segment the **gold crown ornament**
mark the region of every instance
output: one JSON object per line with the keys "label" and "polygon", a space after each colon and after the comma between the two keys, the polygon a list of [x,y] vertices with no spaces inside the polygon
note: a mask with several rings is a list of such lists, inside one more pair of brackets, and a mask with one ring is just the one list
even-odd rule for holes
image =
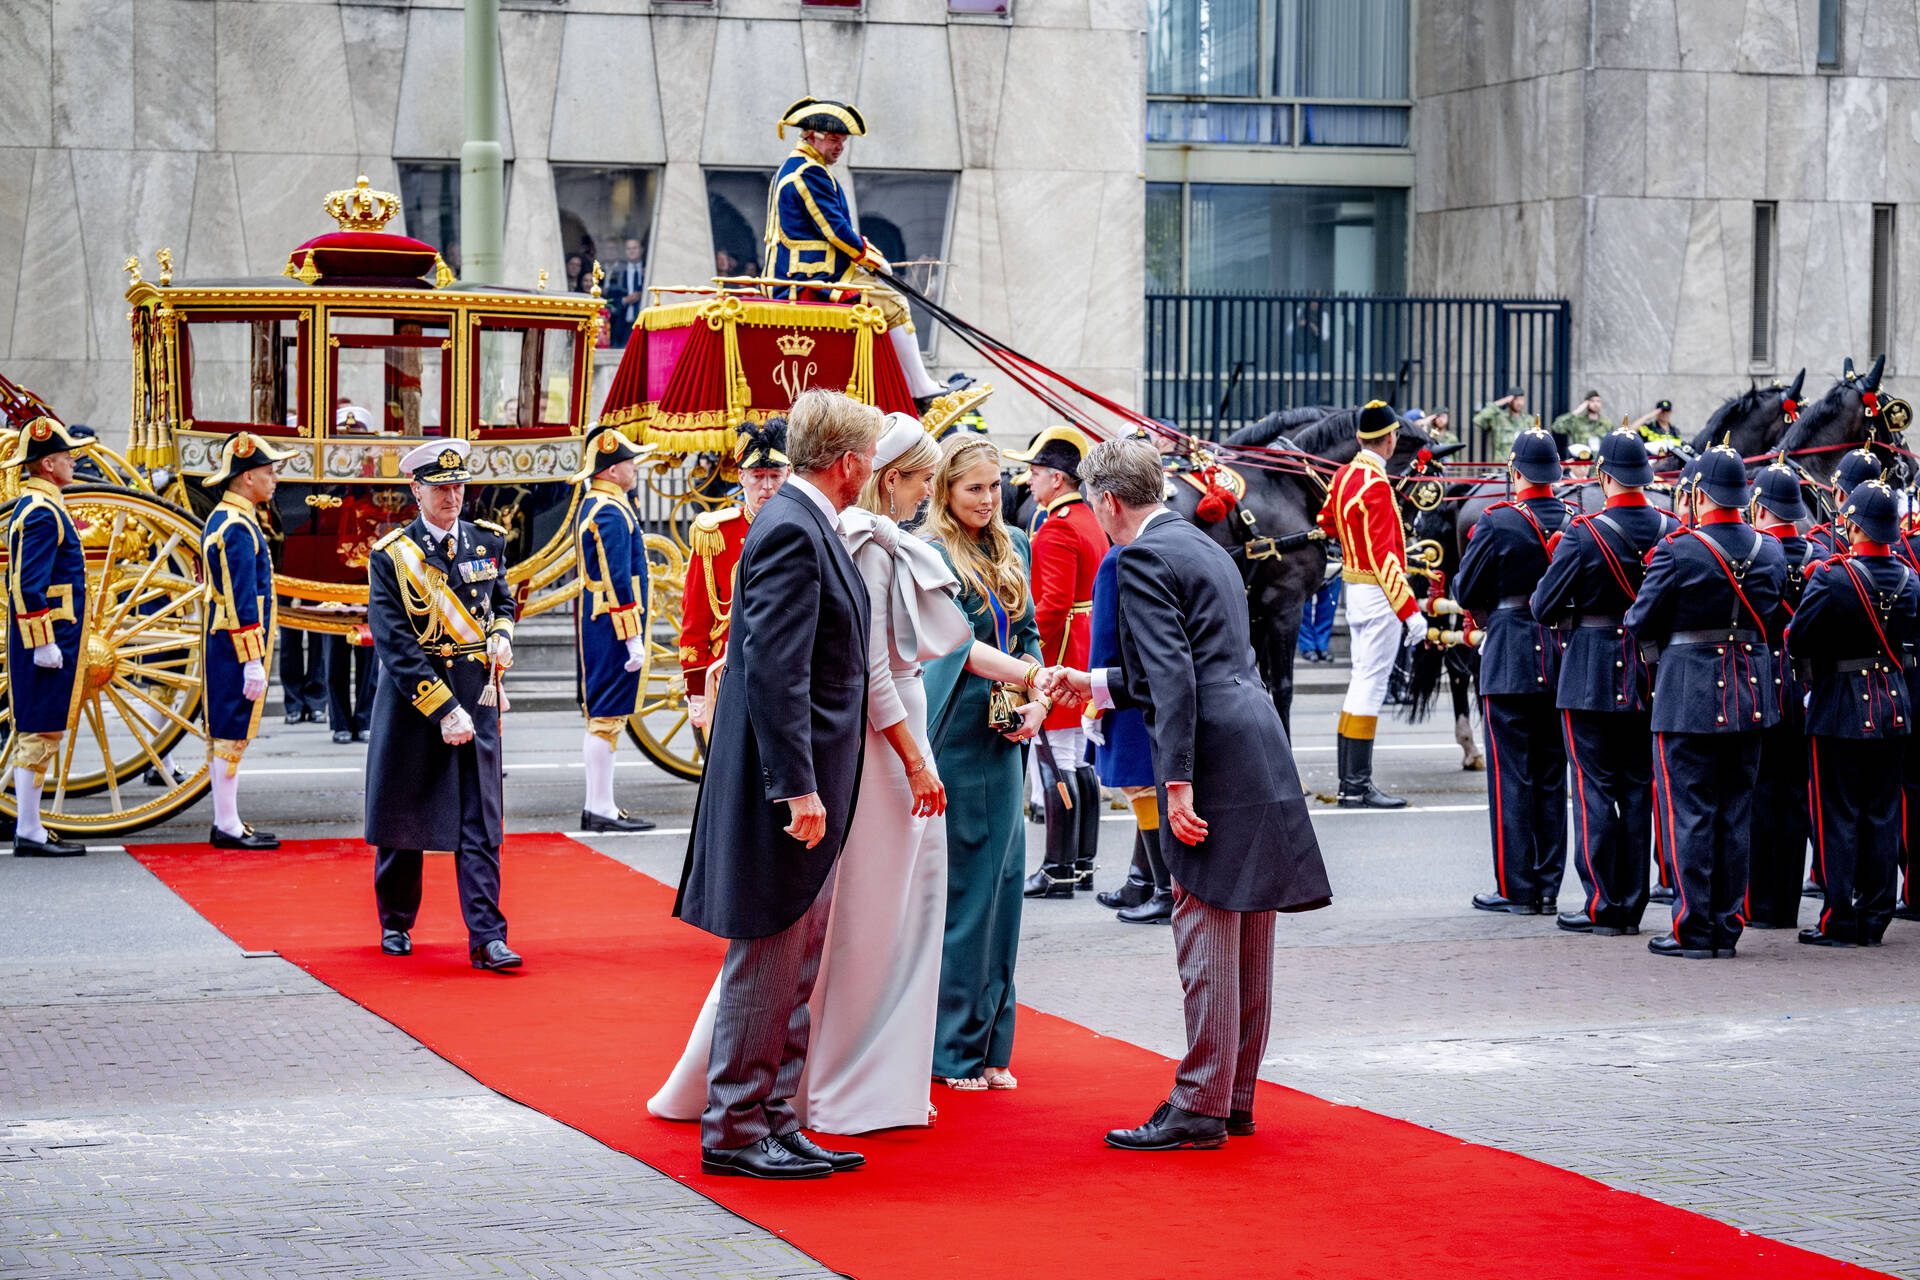
{"label": "gold crown ornament", "polygon": [[777,340],[777,344],[783,355],[794,357],[804,357],[812,351],[816,344],[814,337],[798,332],[789,332],[781,335]]}
{"label": "gold crown ornament", "polygon": [[366,174],[361,173],[353,189],[330,192],[324,202],[325,211],[336,220],[340,231],[383,232],[387,222],[400,214],[400,198],[391,192],[371,190]]}
{"label": "gold crown ornament", "polygon": [[458,468],[463,460],[459,452],[449,447],[441,452],[437,460],[439,466],[448,469]]}

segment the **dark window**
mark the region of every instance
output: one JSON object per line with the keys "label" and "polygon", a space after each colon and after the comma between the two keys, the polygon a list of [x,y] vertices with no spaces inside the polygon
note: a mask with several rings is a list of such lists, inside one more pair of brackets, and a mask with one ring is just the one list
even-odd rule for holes
{"label": "dark window", "polygon": [[1836,69],[1841,65],[1840,42],[1840,0],[1818,0],[1817,37],[1818,42],[1817,65],[1823,69]]}
{"label": "dark window", "polygon": [[1192,184],[1187,224],[1187,289],[1199,293],[1402,293],[1406,283],[1407,196],[1405,190],[1240,184]]}
{"label": "dark window", "polygon": [[757,276],[769,265],[763,261],[768,191],[774,172],[770,170],[731,170],[713,169],[706,172],[710,226],[715,258],[715,274],[722,276]]}
{"label": "dark window", "polygon": [[1149,93],[1252,96],[1259,93],[1260,61],[1261,0],[1149,0],[1147,16],[1148,40],[1147,88]]}
{"label": "dark window", "polygon": [[623,348],[646,299],[644,292],[651,246],[650,237],[658,187],[658,172],[648,168],[571,165],[554,165],[553,170],[564,260],[560,267],[566,290],[585,293],[592,287],[592,268],[597,261],[606,274],[601,286],[609,307],[610,345]]}
{"label": "dark window", "polygon": [[1770,366],[1773,360],[1773,332],[1776,205],[1772,203],[1755,203],[1752,248],[1752,282],[1750,362],[1758,366]]}
{"label": "dark window", "polygon": [[[457,160],[397,161],[398,178],[407,234],[434,247],[452,270],[460,271],[460,166]],[[511,162],[506,163],[502,180],[510,178]],[[510,180],[505,191],[511,192]]]}
{"label": "dark window", "polygon": [[[855,170],[853,180],[857,223],[862,233],[896,269],[898,276],[936,301],[940,300],[955,174],[937,172]],[[923,349],[929,350],[938,327],[916,303],[912,307],[917,336]]]}
{"label": "dark window", "polygon": [[1176,183],[1148,183],[1146,190],[1146,290],[1148,294],[1183,292],[1183,236],[1182,187]]}
{"label": "dark window", "polygon": [[1893,329],[1897,279],[1895,258],[1896,250],[1896,223],[1894,205],[1878,205],[1873,209],[1873,229],[1871,275],[1870,353],[1876,356],[1891,351],[1893,343]]}
{"label": "dark window", "polygon": [[1008,11],[1009,0],[948,0],[948,11],[952,13],[998,15],[1005,15]]}

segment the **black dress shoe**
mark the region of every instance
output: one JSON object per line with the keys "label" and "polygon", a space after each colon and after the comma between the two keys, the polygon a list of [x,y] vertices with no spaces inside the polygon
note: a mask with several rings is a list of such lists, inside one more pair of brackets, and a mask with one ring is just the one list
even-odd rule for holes
{"label": "black dress shoe", "polygon": [[149,787],[170,787],[186,782],[187,774],[177,768],[169,769],[170,777],[165,774],[157,767],[149,766],[142,775],[142,783]]}
{"label": "black dress shoe", "polygon": [[1655,885],[1649,890],[1649,903],[1671,904],[1675,899],[1675,892],[1671,887]]}
{"label": "black dress shoe", "polygon": [[1027,878],[1023,888],[1023,896],[1027,898],[1068,899],[1073,898],[1076,877],[1068,867],[1064,876],[1055,876],[1044,867]]}
{"label": "black dress shoe", "polygon": [[1756,920],[1749,920],[1745,926],[1749,929],[1767,931],[1793,929],[1798,928],[1797,923],[1787,924]]}
{"label": "black dress shoe", "polygon": [[403,930],[385,930],[382,935],[381,949],[384,954],[392,956],[409,956],[411,952],[411,941],[409,933]]}
{"label": "black dress shoe", "polygon": [[1718,953],[1712,948],[1685,948],[1672,934],[1649,939],[1648,950],[1654,955],[1692,959],[1714,959]]}
{"label": "black dress shoe", "polygon": [[13,842],[13,850],[16,857],[72,857],[85,855],[85,845],[65,840],[50,831],[44,840],[37,840],[21,836],[16,832]]}
{"label": "black dress shoe", "polygon": [[1129,878],[1118,891],[1104,891],[1096,894],[1096,901],[1103,907],[1114,910],[1138,906],[1152,895],[1153,890],[1150,882],[1133,880]]}
{"label": "black dress shoe", "polygon": [[1851,947],[1857,945],[1854,941],[1825,934],[1820,928],[1801,929],[1796,937],[1799,943],[1808,945],[1835,948]]}
{"label": "black dress shoe", "polygon": [[354,739],[354,734],[348,729],[334,729],[331,735],[333,742],[337,744],[350,744]]}
{"label": "black dress shoe", "polygon": [[1116,918],[1121,922],[1135,924],[1152,924],[1171,923],[1174,899],[1171,890],[1157,891],[1144,902],[1136,906],[1116,911]]}
{"label": "black dress shoe", "polygon": [[1519,915],[1537,915],[1541,913],[1537,902],[1525,902],[1509,899],[1497,893],[1488,892],[1475,894],[1471,904],[1477,909],[1492,912],[1502,912]]}
{"label": "black dress shoe", "polygon": [[1594,923],[1584,912],[1564,912],[1558,914],[1556,920],[1557,927],[1568,932],[1583,933],[1590,933],[1594,931]]}
{"label": "black dress shoe", "polygon": [[608,817],[583,810],[581,816],[581,830],[587,832],[642,832],[654,829],[657,824],[647,819],[630,815],[624,810],[619,810],[616,816]]}
{"label": "black dress shoe", "polygon": [[857,1152],[829,1150],[820,1146],[804,1133],[797,1130],[788,1134],[776,1135],[775,1140],[795,1155],[807,1160],[825,1162],[836,1173],[858,1169],[866,1163],[865,1155]]}
{"label": "black dress shoe", "polygon": [[1110,1130],[1104,1138],[1107,1145],[1128,1150],[1159,1151],[1184,1148],[1211,1149],[1225,1146],[1227,1135],[1226,1120],[1187,1112],[1168,1102],[1160,1105],[1148,1122],[1136,1128]]}
{"label": "black dress shoe", "polygon": [[210,829],[209,843],[216,849],[265,850],[278,849],[281,843],[274,833],[259,831],[243,823],[243,834],[239,836],[230,835],[216,826]]}
{"label": "black dress shoe", "polygon": [[471,951],[472,966],[476,969],[494,971],[503,971],[518,968],[523,964],[523,958],[508,947],[503,940],[494,939]]}
{"label": "black dress shoe", "polygon": [[1231,1110],[1226,1123],[1226,1131],[1229,1136],[1253,1136],[1256,1132],[1256,1125],[1251,1110]]}
{"label": "black dress shoe", "polygon": [[301,723],[304,717],[302,712],[297,709],[288,709],[285,714],[285,723],[289,725],[295,725]]}
{"label": "black dress shoe", "polygon": [[[352,734],[352,739],[354,742],[363,743],[368,741],[368,734],[366,730],[362,729],[355,729]],[[503,779],[505,775],[505,771],[503,769]]]}
{"label": "black dress shoe", "polygon": [[816,1160],[798,1155],[777,1139],[770,1135],[746,1147],[731,1149],[702,1148],[701,1159],[702,1172],[713,1175],[752,1177],[773,1180],[793,1180],[823,1178],[833,1172],[832,1166],[824,1160]]}

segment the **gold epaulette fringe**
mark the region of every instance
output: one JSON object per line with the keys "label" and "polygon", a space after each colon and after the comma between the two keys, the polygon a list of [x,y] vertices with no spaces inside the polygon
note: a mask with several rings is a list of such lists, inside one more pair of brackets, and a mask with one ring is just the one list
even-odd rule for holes
{"label": "gold epaulette fringe", "polygon": [[382,550],[404,534],[404,528],[397,528],[380,537],[373,545],[372,550]]}

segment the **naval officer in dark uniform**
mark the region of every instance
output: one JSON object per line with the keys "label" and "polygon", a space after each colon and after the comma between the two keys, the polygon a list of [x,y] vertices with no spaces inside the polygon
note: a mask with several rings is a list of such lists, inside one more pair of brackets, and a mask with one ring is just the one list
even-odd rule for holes
{"label": "naval officer in dark uniform", "polygon": [[1601,511],[1578,517],[1557,544],[1551,565],[1530,598],[1534,616],[1543,626],[1568,626],[1556,695],[1574,780],[1573,864],[1586,892],[1581,909],[1560,913],[1556,924],[1564,930],[1605,936],[1636,935],[1649,898],[1648,878],[1652,831],[1651,673],[1623,619],[1635,599],[1646,570],[1646,556],[1660,539],[1678,527],[1677,521],[1650,504],[1643,490],[1655,477],[1640,434],[1620,429],[1600,439],[1598,471],[1606,503]]}
{"label": "naval officer in dark uniform", "polygon": [[1766,626],[1785,588],[1785,558],[1778,541],[1751,528],[1741,515],[1750,497],[1743,460],[1727,446],[1716,446],[1698,459],[1695,488],[1696,523],[1658,542],[1636,600],[1623,621],[1641,643],[1643,656],[1658,657],[1651,722],[1655,735],[1656,822],[1660,824],[1675,880],[1672,934],[1648,941],[1653,954],[1701,959],[1733,956],[1743,926],[1752,797],[1763,731],[1779,719],[1771,692],[1773,665]]}
{"label": "naval officer in dark uniform", "polygon": [[1797,677],[1784,649],[1786,629],[1800,603],[1810,565],[1809,543],[1798,531],[1798,521],[1808,518],[1799,472],[1780,459],[1756,473],[1753,521],[1757,530],[1778,540],[1787,564],[1784,599],[1769,624],[1769,645],[1774,654],[1773,693],[1781,714],[1777,723],[1763,733],[1751,828],[1749,891],[1744,913],[1750,928],[1797,928],[1810,832],[1809,787],[1809,746],[1806,734],[1806,684]]}
{"label": "naval officer in dark uniform", "polygon": [[470,445],[454,438],[422,445],[402,459],[420,515],[375,543],[370,561],[369,625],[380,663],[368,748],[365,840],[378,849],[374,880],[386,954],[407,956],[421,895],[423,849],[452,849],[473,967],[504,971],[523,962],[505,943],[506,923],[498,906],[503,819],[499,707],[486,695],[498,670],[510,666],[515,602],[506,581],[505,531],[495,524],[460,520]]}
{"label": "naval officer in dark uniform", "polygon": [[1482,910],[1534,915],[1554,911],[1566,859],[1567,819],[1567,758],[1556,701],[1562,645],[1562,633],[1537,622],[1528,598],[1548,568],[1551,543],[1567,524],[1570,513],[1551,488],[1563,476],[1558,450],[1551,434],[1533,427],[1516,436],[1510,462],[1515,499],[1492,504],[1473,527],[1455,579],[1458,599],[1484,631],[1479,676],[1485,731],[1496,890],[1474,895],[1473,906]]}
{"label": "naval officer in dark uniform", "polygon": [[1888,548],[1900,533],[1896,495],[1880,480],[1871,480],[1854,487],[1835,522],[1849,543],[1849,551],[1813,569],[1788,632],[1790,657],[1805,669],[1811,688],[1805,724],[1812,740],[1815,854],[1826,895],[1818,926],[1800,931],[1799,942],[1828,947],[1879,945],[1895,906],[1895,877],[1901,838],[1901,756],[1913,720],[1904,659],[1920,618],[1920,577]]}

